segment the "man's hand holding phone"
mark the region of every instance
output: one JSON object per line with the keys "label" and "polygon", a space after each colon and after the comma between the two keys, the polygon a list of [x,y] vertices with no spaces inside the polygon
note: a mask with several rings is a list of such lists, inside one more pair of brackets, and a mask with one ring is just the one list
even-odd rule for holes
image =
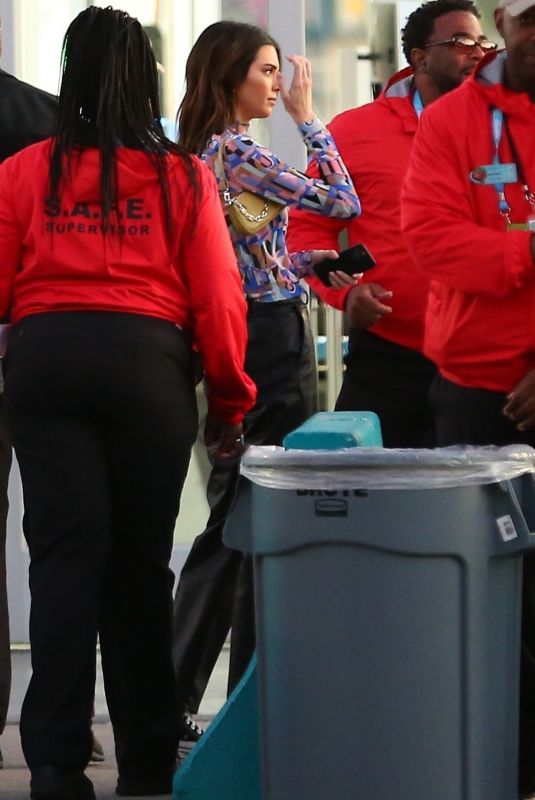
{"label": "man's hand holding phone", "polygon": [[[317,277],[327,286],[331,286],[335,288],[341,288],[354,283],[366,271],[375,266],[376,261],[364,245],[359,244],[345,250],[338,254],[338,258],[333,258],[334,251],[324,251],[330,253],[324,258],[313,261],[313,270]],[[322,251],[316,251],[317,255]]]}

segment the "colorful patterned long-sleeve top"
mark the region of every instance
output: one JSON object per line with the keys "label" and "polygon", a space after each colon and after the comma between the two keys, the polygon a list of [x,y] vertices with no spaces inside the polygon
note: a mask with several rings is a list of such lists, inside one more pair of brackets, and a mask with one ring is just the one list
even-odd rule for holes
{"label": "colorful patterned long-sleeve top", "polygon": [[202,157],[216,175],[221,198],[226,187],[217,158],[220,146],[224,146],[225,178],[232,196],[246,190],[283,204],[279,213],[255,235],[240,235],[231,224],[227,214],[227,223],[243,279],[244,291],[248,298],[264,302],[271,302],[298,297],[305,291],[300,281],[310,271],[311,251],[289,253],[286,243],[288,216],[287,206],[294,206],[325,216],[350,219],[360,214],[360,204],[351,179],[339,154],[332,136],[319,120],[298,126],[308,151],[309,160],[317,163],[320,177],[314,180],[280,160],[277,156],[251,139],[245,125],[237,124],[211,139]]}

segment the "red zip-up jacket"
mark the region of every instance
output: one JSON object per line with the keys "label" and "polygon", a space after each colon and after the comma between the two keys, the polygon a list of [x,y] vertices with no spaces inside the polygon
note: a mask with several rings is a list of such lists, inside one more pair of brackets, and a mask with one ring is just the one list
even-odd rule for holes
{"label": "red zip-up jacket", "polygon": [[170,193],[174,227],[171,245],[166,235],[160,185],[154,168],[144,151],[118,147],[117,152],[119,192],[118,212],[105,224],[101,218],[99,201],[99,155],[96,149],[86,149],[72,159],[72,177],[63,190],[59,203],[45,200],[51,139],[22,150],[0,166],[0,316],[9,312],[13,324],[27,315],[46,312],[87,310],[127,312],[168,320],[191,332],[195,346],[201,355],[209,387],[209,412],[224,422],[237,423],[254,403],[256,388],[243,370],[246,339],[245,303],[236,261],[221,208],[214,177],[206,166],[195,160],[201,198],[198,215],[194,218],[193,197],[181,158],[168,156]]}
{"label": "red zip-up jacket", "polygon": [[[509,393],[535,364],[535,266],[530,253],[531,232],[508,229],[499,209],[495,186],[474,183],[470,174],[479,167],[492,164],[494,155],[491,116],[491,106],[503,111],[530,188],[535,191],[535,106],[525,93],[512,92],[503,85],[503,74],[506,52],[486,56],[473,74],[461,87],[432,104],[422,116],[402,196],[403,230],[418,263],[432,278],[426,322],[425,352],[438,366],[444,377],[461,385]],[[513,223],[525,223],[532,211],[519,182],[506,184],[505,191]],[[515,162],[505,129],[499,145],[499,156],[502,164]]]}
{"label": "red zip-up jacket", "polygon": [[[427,274],[416,265],[403,240],[400,229],[400,193],[418,123],[411,96],[412,69],[406,68],[392,77],[378,99],[364,106],[346,111],[335,117],[328,126],[357,191],[362,207],[361,215],[349,221],[312,215],[297,209],[291,209],[288,239],[291,250],[316,249],[339,249],[338,234],[347,227],[349,244],[364,243],[376,259],[377,265],[363,276],[362,282],[376,282],[394,293],[389,303],[394,311],[369,328],[373,333],[397,344],[421,351],[423,343],[423,328],[429,281]],[[322,299],[337,308],[343,309],[349,289],[338,290],[326,287],[315,277],[307,276],[307,282]]]}

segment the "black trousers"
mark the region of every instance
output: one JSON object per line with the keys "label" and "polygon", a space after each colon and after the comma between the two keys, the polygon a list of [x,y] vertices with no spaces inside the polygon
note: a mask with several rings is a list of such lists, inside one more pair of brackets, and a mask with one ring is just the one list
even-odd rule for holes
{"label": "black trousers", "polygon": [[349,336],[349,348],[343,382],[335,407],[337,411],[374,411],[380,418],[384,446],[391,448],[414,447],[432,447],[435,441],[433,418],[429,402],[429,389],[436,372],[434,365],[418,352],[391,342],[364,329],[351,328]]}
{"label": "black trousers", "polygon": [[[181,707],[193,713],[197,711],[208,681],[228,633],[232,629],[229,674],[229,692],[238,683],[255,649],[254,600],[251,560],[240,553],[226,548],[222,541],[223,528],[239,488],[239,466],[226,467],[219,464],[213,467],[207,487],[207,496],[211,511],[205,531],[196,538],[182,571],[175,598],[173,657],[177,680],[178,702]],[[257,403],[245,419],[245,440],[248,445],[278,445],[289,431],[297,427],[317,409],[317,376],[313,343],[307,311],[301,302],[282,302],[272,304],[250,303],[248,311],[249,341],[245,368],[258,387]]]}
{"label": "black trousers", "polygon": [[7,429],[3,407],[3,395],[0,393],[0,734],[4,731],[9,703],[11,681],[10,639],[7,598],[6,555],[6,527],[8,508],[8,499],[7,492],[12,456],[11,442]]}
{"label": "black trousers", "polygon": [[[492,444],[499,446],[518,443],[523,443],[535,447],[535,431],[520,432],[508,418],[503,415],[502,410],[506,402],[506,394],[460,386],[437,375],[431,389],[431,400],[436,416],[438,446],[461,444],[486,445]],[[535,556],[527,554],[524,558],[523,574],[522,637],[520,704],[519,777],[521,789],[535,790]]]}
{"label": "black trousers", "polygon": [[13,328],[6,366],[6,404],[11,433],[22,476],[25,509],[24,530],[31,557],[30,572],[31,605],[30,634],[33,673],[21,712],[21,740],[28,765],[54,764],[81,770],[87,765],[91,750],[90,722],[95,682],[95,650],[99,634],[107,702],[113,727],[119,773],[129,779],[171,776],[175,763],[179,733],[171,650],[173,577],[169,565],[179,499],[197,429],[197,417],[191,348],[186,336],[169,322],[136,315],[108,313],[52,313],[27,317]]}

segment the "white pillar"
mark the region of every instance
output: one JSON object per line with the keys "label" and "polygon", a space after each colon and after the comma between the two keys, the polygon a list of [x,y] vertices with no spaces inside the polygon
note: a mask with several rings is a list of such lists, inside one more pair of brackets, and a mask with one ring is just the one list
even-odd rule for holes
{"label": "white pillar", "polygon": [[[282,67],[288,86],[292,76],[292,68],[285,58],[288,54],[305,54],[305,17],[304,0],[268,0],[269,24],[269,32],[279,43],[282,53]],[[302,169],[306,168],[306,151],[295,124],[279,102],[275,108],[270,123],[271,149],[281,158],[296,167]]]}
{"label": "white pillar", "polygon": [[20,68],[20,47],[17,46],[20,41],[20,4],[15,0],[0,0],[0,17],[2,25],[2,50],[0,63],[4,70],[13,74],[17,74]]}
{"label": "white pillar", "polygon": [[59,82],[61,47],[64,34],[71,20],[86,7],[86,0],[58,0],[51,4],[50,0],[0,0],[0,16],[2,20],[2,30],[3,50],[1,63],[3,68],[25,81],[55,94],[58,89]]}
{"label": "white pillar", "polygon": [[172,100],[173,116],[174,116],[183,97],[185,88],[185,69],[187,58],[192,47],[201,32],[211,24],[220,20],[222,16],[222,0],[191,0],[179,3],[170,0],[173,8],[173,13],[169,15],[169,22],[168,33],[172,60],[168,66],[168,79],[167,83],[168,95]]}
{"label": "white pillar", "polygon": [[28,577],[29,555],[22,531],[23,505],[22,488],[18,466],[14,458],[9,481],[9,510],[7,524],[7,543],[6,552],[7,574],[8,602],[10,618],[10,637],[12,642],[18,643],[29,642],[28,628],[30,601],[30,595],[28,585]]}
{"label": "white pillar", "polygon": [[[8,602],[11,616],[10,627],[12,641],[27,641],[29,601],[28,580],[28,555],[22,532],[22,492],[19,473],[15,463],[10,475],[9,497],[10,507],[7,524],[7,539],[6,546],[8,593]],[[20,4],[15,0],[0,0],[0,17],[2,24],[2,50],[1,65],[4,70],[13,74],[20,74]]]}

